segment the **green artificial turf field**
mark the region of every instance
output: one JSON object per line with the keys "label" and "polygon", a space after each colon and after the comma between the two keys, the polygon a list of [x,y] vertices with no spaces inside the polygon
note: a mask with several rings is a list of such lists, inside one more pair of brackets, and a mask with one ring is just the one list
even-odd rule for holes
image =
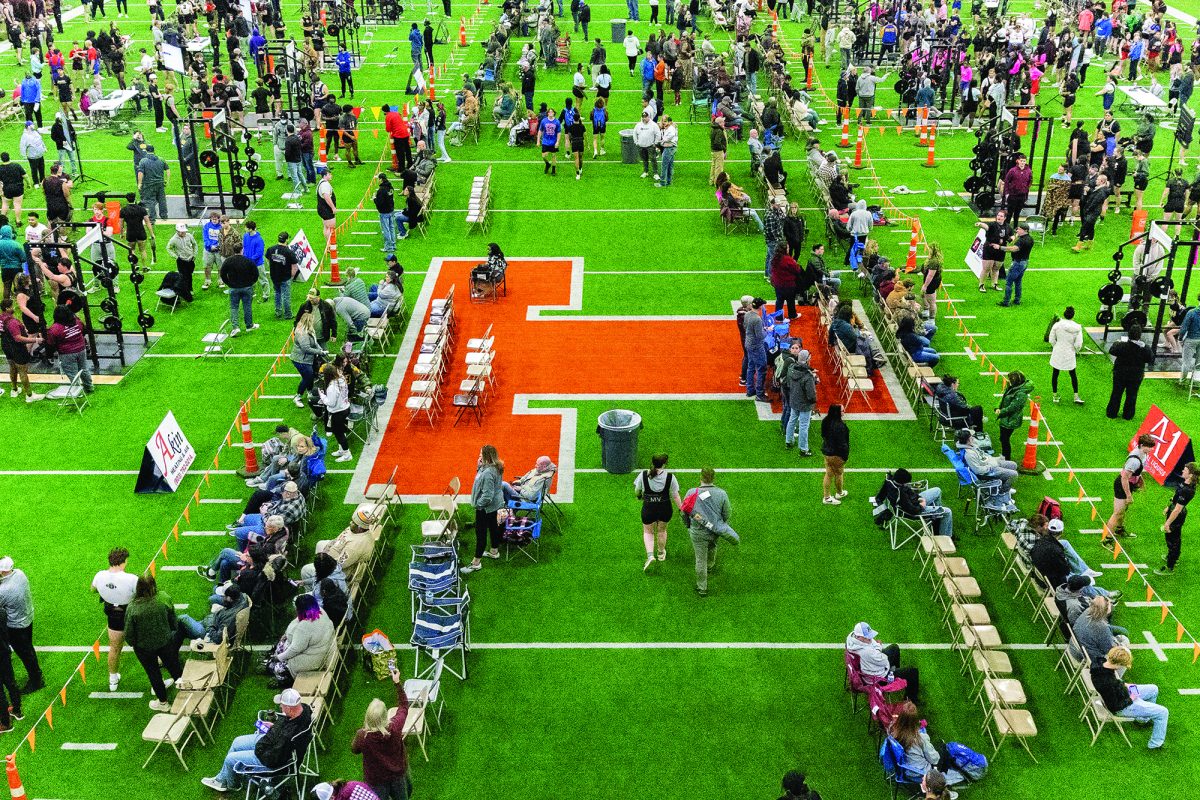
{"label": "green artificial turf field", "polygon": [[[692,556],[683,527],[672,522],[669,560],[643,575],[638,512],[627,477],[603,473],[593,420],[613,403],[589,400],[535,404],[578,408],[575,496],[560,527],[543,538],[540,563],[498,563],[471,577],[473,649],[466,683],[446,676],[443,724],[428,737],[429,760],[409,746],[416,796],[733,798],[774,797],[782,772],[799,766],[826,798],[887,796],[873,738],[843,692],[842,642],[854,623],[865,618],[922,670],[923,714],[937,739],[957,740],[990,754],[979,707],[910,548],[895,553],[870,519],[865,498],[879,487],[883,470],[906,466],[943,488],[954,504],[961,545],[1027,693],[1039,734],[1032,744],[1036,765],[1010,740],[971,797],[1097,796],[1119,787],[1130,800],[1173,795],[1197,776],[1189,748],[1200,731],[1200,695],[1178,693],[1200,686],[1191,637],[1200,637],[1200,595],[1189,541],[1175,577],[1150,577],[1163,549],[1158,527],[1168,492],[1152,482],[1130,511],[1128,552],[1186,630],[1177,645],[1175,619],[1160,625],[1160,607],[1123,607],[1116,613],[1135,643],[1134,679],[1159,684],[1172,717],[1165,751],[1146,753],[1146,732],[1131,725],[1132,751],[1107,729],[1093,747],[1044,635],[993,554],[995,535],[975,537],[927,421],[854,421],[845,505],[820,504],[821,469],[782,447],[778,423],[761,421],[750,402],[642,400],[641,461],[666,450],[685,488],[710,464],[731,496],[742,547],[722,553],[706,599],[692,593]],[[74,800],[118,796],[139,800],[210,797],[198,778],[215,773],[231,738],[244,732],[273,694],[260,675],[243,680],[212,744],[188,746],[186,773],[166,750],[144,771],[148,684],[131,653],[124,656],[122,691],[142,693],[138,699],[92,699],[88,693],[104,690],[104,665],[89,654],[104,622],[88,584],[112,546],[126,546],[138,571],[156,557],[160,587],[199,618],[210,587],[193,573],[161,568],[206,563],[220,539],[170,534],[195,488],[204,500],[245,498],[237,449],[222,446],[240,403],[265,384],[249,412],[257,442],[280,420],[304,429],[311,418],[290,402],[294,378],[268,374],[290,331],[256,303],[262,329],[238,338],[231,359],[196,361],[201,341],[227,315],[226,297],[213,289],[173,315],[157,314],[161,340],[116,386],[100,386],[82,417],[0,398],[0,420],[11,442],[0,453],[0,546],[31,578],[37,610],[35,636],[48,687],[25,700],[26,719],[0,741],[16,758],[29,797]],[[583,307],[583,315],[719,315],[741,294],[765,294],[760,235],[722,232],[708,176],[708,128],[667,103],[681,125],[675,185],[657,190],[619,159],[614,136],[606,159],[585,161],[582,181],[545,177],[532,149],[508,149],[490,125],[438,169],[438,193],[427,237],[412,235],[397,249],[414,299],[432,258],[481,258],[488,241],[500,242],[509,257],[584,258]],[[1069,302],[1090,325],[1113,248],[1129,233],[1127,212],[1101,223],[1093,251],[1074,255],[1072,226],[1035,248],[1020,308],[996,308],[996,294],[980,295],[961,257],[975,233],[972,211],[929,211],[936,183],[959,191],[976,138],[963,130],[938,136],[937,168],[923,169],[925,150],[890,127],[867,138],[871,167],[861,178],[871,203],[888,196],[945,251],[947,287],[965,329],[942,319],[942,368],[961,377],[965,394],[990,410],[997,379],[965,345],[971,338],[999,371],[1023,370],[1049,400],[1047,322]],[[1110,369],[1106,357],[1079,358],[1084,406],[1045,404],[1046,420],[1061,449],[1042,447],[1053,478],[1022,477],[1017,502],[1030,513],[1042,496],[1076,498],[1069,467],[1105,517],[1110,510],[1110,485],[1136,424],[1104,419]],[[382,629],[401,642],[411,633],[404,561],[426,513],[410,504],[389,532],[395,555],[364,608],[361,630]],[[132,486],[145,442],[170,409],[197,450],[197,464],[176,495],[134,496]],[[370,27],[355,102],[369,107],[402,101],[398,71],[407,67],[406,24],[424,17],[410,7],[401,26]],[[347,747],[370,699],[392,691],[356,668],[320,754],[323,777],[359,778],[361,765]],[[87,168],[119,192],[135,186],[125,138],[94,132],[81,136]],[[300,557],[342,528],[352,506],[342,505],[356,461],[332,469]],[[269,187],[252,214],[268,242],[282,229],[321,236],[310,195],[303,212],[288,211],[265,162]],[[358,266],[374,281],[381,273],[375,211],[368,201],[341,250],[341,267]],[[1196,432],[1200,415],[1171,381],[1151,379],[1142,388],[1138,419],[1156,403],[1187,432]],[[613,130],[633,125],[639,105],[620,46],[609,43]],[[825,235],[796,136],[784,149],[791,197],[805,209],[812,241]],[[1068,534],[1092,567],[1114,561],[1099,545],[1087,503],[1063,502]],[[489,234],[463,235],[471,180],[493,169],[494,220]],[[181,532],[221,530],[239,507],[203,501],[192,505]],[[372,169],[334,168],[339,201],[348,210],[367,192]],[[818,66],[824,147],[837,140],[830,100],[837,70]],[[556,104],[569,95],[571,69],[539,72],[537,100]],[[489,5],[461,8],[472,43],[484,39],[500,11]],[[731,142],[727,169],[762,205],[744,146]],[[438,58],[452,59],[444,85],[480,58],[475,46],[438,46]],[[1090,123],[1099,116],[1100,66],[1094,65],[1075,112]],[[907,226],[876,231],[884,254],[901,264],[908,247]],[[1099,582],[1145,601],[1143,579],[1116,567]],[[608,40],[608,18],[624,15],[625,3],[594,2],[592,33]],[[139,46],[149,40],[147,10],[137,3],[121,27]],[[363,113],[362,152],[369,165],[380,156],[379,121]],[[148,139],[171,161],[170,138],[140,118]],[[782,39],[796,50],[805,24],[783,22]],[[10,52],[1,54],[0,83],[20,75]],[[89,24],[75,16],[58,42],[81,38]],[[1160,177],[1145,194],[1152,218],[1159,216]],[[1165,132],[1154,153],[1155,175],[1167,168]],[[376,357],[374,379],[385,382],[393,364]],[[585,62],[591,46],[575,37],[572,59]],[[687,341],[660,343],[678,349],[680,369],[687,369]],[[14,151],[18,130],[10,123],[0,136]],[[926,193],[905,197],[887,191],[901,184]],[[885,108],[896,100],[887,82],[878,97]],[[1057,90],[1044,81],[1042,101],[1050,104]],[[1052,150],[1061,153],[1067,138],[1058,128]],[[864,301],[851,278],[844,293]],[[56,693],[70,678],[65,707]],[[88,684],[74,671],[83,658]],[[219,466],[203,479],[220,447]]]}

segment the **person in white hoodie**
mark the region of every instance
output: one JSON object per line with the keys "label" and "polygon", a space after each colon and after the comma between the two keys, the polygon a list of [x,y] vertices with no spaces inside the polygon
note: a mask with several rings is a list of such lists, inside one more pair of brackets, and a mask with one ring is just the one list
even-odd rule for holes
{"label": "person in white hoodie", "polygon": [[896,678],[904,679],[907,683],[905,690],[906,699],[915,703],[918,702],[919,683],[919,673],[916,667],[900,667],[900,653],[899,646],[895,644],[885,646],[877,639],[878,633],[865,621],[856,624],[846,640],[846,651],[858,658],[860,672],[864,677],[888,684]]}
{"label": "person in white hoodie", "polygon": [[1083,332],[1081,324],[1074,321],[1075,311],[1074,307],[1068,306],[1063,313],[1063,318],[1053,324],[1049,332],[1047,340],[1052,347],[1050,362],[1052,369],[1051,383],[1054,403],[1059,403],[1058,384],[1060,371],[1069,372],[1076,405],[1084,403],[1080,395],[1076,369],[1077,355],[1083,345]]}
{"label": "person in white hoodie", "polygon": [[347,426],[350,409],[349,390],[347,381],[333,364],[326,364],[321,370],[318,385],[322,403],[325,407],[327,427],[330,433],[338,442],[340,448],[332,454],[336,462],[351,461],[352,455],[349,450],[347,434]]}
{"label": "person in white hoodie", "polygon": [[639,150],[643,164],[643,171],[640,177],[644,179],[652,173],[656,182],[660,180],[658,164],[657,146],[661,137],[661,132],[658,126],[652,121],[650,113],[644,111],[641,115],[641,119],[635,126],[633,130],[633,139]]}
{"label": "person in white hoodie", "polygon": [[22,157],[26,158],[30,166],[30,179],[35,186],[39,186],[46,177],[45,165],[46,145],[40,133],[33,123],[28,122],[19,140],[19,151]]}

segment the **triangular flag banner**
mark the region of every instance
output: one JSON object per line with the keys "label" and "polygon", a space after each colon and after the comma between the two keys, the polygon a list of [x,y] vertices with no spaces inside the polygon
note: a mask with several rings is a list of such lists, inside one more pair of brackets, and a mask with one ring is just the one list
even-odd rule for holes
{"label": "triangular flag banner", "polygon": [[1080,486],[1078,495],[1078,499],[1082,501],[1085,495],[1084,489],[1081,484]]}
{"label": "triangular flag banner", "polygon": [[1068,483],[1070,484],[1075,482],[1075,473],[1071,470],[1070,470],[1067,477]]}
{"label": "triangular flag banner", "polygon": [[66,698],[67,694],[66,685],[60,690],[59,694],[61,702],[64,707],[68,704]]}
{"label": "triangular flag banner", "polygon": [[1164,623],[1168,615],[1169,611],[1168,606],[1164,604],[1162,607],[1162,611],[1160,620],[1160,624]]}
{"label": "triangular flag banner", "polygon": [[97,661],[101,660],[101,646],[98,638],[94,643],[92,647],[92,651]]}
{"label": "triangular flag banner", "polygon": [[45,716],[46,722],[52,731],[54,727],[53,722],[53,707],[52,705],[46,708]]}
{"label": "triangular flag banner", "polygon": [[213,469],[215,470],[219,469],[219,457],[218,455],[214,455],[213,465]]}
{"label": "triangular flag banner", "polygon": [[164,541],[161,546],[160,550],[164,558],[164,560],[168,560],[167,551],[167,543]]}
{"label": "triangular flag banner", "polygon": [[229,433],[228,432],[225,438],[225,446],[227,447],[231,446],[231,437]]}
{"label": "triangular flag banner", "polygon": [[1136,571],[1136,567],[1132,559],[1129,563],[1127,571],[1127,582],[1132,578]]}
{"label": "triangular flag banner", "polygon": [[87,683],[86,672],[86,661],[81,661],[78,668],[78,671],[80,675],[81,681],[85,684]]}
{"label": "triangular flag banner", "polygon": [[199,487],[194,492],[192,500],[199,504],[200,496]]}
{"label": "triangular flag banner", "polygon": [[1060,447],[1058,450],[1055,465],[1058,466],[1062,461],[1064,456],[1062,451]]}
{"label": "triangular flag banner", "polygon": [[151,561],[149,565],[149,569],[151,576],[156,578],[156,565],[155,561]]}
{"label": "triangular flag banner", "polygon": [[376,106],[372,106],[371,109],[373,117],[377,121],[380,117],[380,109]]}
{"label": "triangular flag banner", "polygon": [[185,521],[190,522],[190,503],[184,508],[183,514]]}
{"label": "triangular flag banner", "polygon": [[1154,589],[1150,584],[1146,584],[1146,602],[1152,602],[1154,598]]}
{"label": "triangular flag banner", "polygon": [[211,486],[210,477],[209,473],[207,470],[204,475],[204,479],[205,483],[207,486]]}
{"label": "triangular flag banner", "polygon": [[379,135],[379,133],[378,129],[374,129],[372,130],[373,138],[377,139]]}
{"label": "triangular flag banner", "polygon": [[1200,658],[1200,643],[1194,642],[1192,663],[1195,664],[1198,658]]}
{"label": "triangular flag banner", "polygon": [[27,739],[31,753],[36,751],[36,726],[29,731]]}
{"label": "triangular flag banner", "polygon": [[1093,503],[1090,518],[1093,522],[1096,519],[1098,512],[1097,508]]}
{"label": "triangular flag banner", "polygon": [[173,527],[171,532],[176,541],[180,540],[179,539],[179,526],[177,522]]}
{"label": "triangular flag banner", "polygon": [[1053,437],[1052,433],[1047,425],[1045,428],[1045,439],[1047,443],[1053,441]]}
{"label": "triangular flag banner", "polygon": [[1177,625],[1176,638],[1177,642],[1181,642],[1182,639],[1185,632],[1185,628],[1180,621]]}

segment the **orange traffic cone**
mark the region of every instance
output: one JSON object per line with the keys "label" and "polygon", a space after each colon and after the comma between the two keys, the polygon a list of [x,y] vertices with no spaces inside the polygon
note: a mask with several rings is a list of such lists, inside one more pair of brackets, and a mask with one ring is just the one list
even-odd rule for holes
{"label": "orange traffic cone", "polygon": [[460,47],[464,47],[468,46],[465,27],[465,18],[460,18],[459,45]]}
{"label": "orange traffic cone", "polygon": [[391,158],[391,167],[393,171],[399,171],[399,166],[398,157],[395,146],[395,141],[389,133],[387,136],[389,143]]}
{"label": "orange traffic cone", "polygon": [[342,284],[340,274],[337,251],[336,232],[331,233],[328,245],[330,261],[330,277],[326,284],[333,286],[338,286]]}
{"label": "orange traffic cone", "polygon": [[319,143],[318,160],[323,172],[327,167],[327,152],[326,129],[322,128],[318,132]]}
{"label": "orange traffic cone", "polygon": [[840,147],[850,147],[849,132],[849,128],[850,124],[849,119],[850,116],[849,109],[846,109],[842,124],[841,137],[839,144]]}
{"label": "orange traffic cone", "polygon": [[1135,238],[1146,231],[1148,214],[1146,210],[1142,209],[1133,212],[1131,226],[1130,239]]}
{"label": "orange traffic cone", "polygon": [[240,411],[240,424],[242,432],[244,459],[244,468],[237,470],[237,474],[243,477],[251,477],[259,474],[259,468],[253,443],[247,405],[243,402]]}
{"label": "orange traffic cone", "polygon": [[936,126],[929,126],[928,139],[927,159],[924,166],[929,167],[936,167],[935,160]]}
{"label": "orange traffic cone", "polygon": [[927,144],[928,134],[928,117],[927,119],[928,109],[918,108],[917,112],[918,116],[918,124],[919,144],[923,145]]}
{"label": "orange traffic cone", "polygon": [[434,68],[430,65],[428,72],[428,97],[431,102],[436,100],[435,91],[435,79]]}
{"label": "orange traffic cone", "polygon": [[862,160],[864,148],[864,127],[860,124],[857,129],[857,135],[855,149],[855,156],[853,166],[854,169],[863,169],[863,164]]}
{"label": "orange traffic cone", "polygon": [[1040,406],[1036,401],[1030,400],[1030,425],[1021,469],[1027,471],[1035,471],[1037,467],[1037,448],[1040,411]]}
{"label": "orange traffic cone", "polygon": [[806,91],[812,91],[813,87],[813,71],[811,61],[810,59],[806,69]]}
{"label": "orange traffic cone", "polygon": [[26,793],[24,789],[15,764],[15,756],[10,754],[6,756],[6,770],[10,792],[12,800],[24,800]]}
{"label": "orange traffic cone", "polygon": [[912,272],[916,270],[917,250],[920,226],[919,220],[914,216],[911,220],[911,230],[910,245],[906,261],[905,272]]}

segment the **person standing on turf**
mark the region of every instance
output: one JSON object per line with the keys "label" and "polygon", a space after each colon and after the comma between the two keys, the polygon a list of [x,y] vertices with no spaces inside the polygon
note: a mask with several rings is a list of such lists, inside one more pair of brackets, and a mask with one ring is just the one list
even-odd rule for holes
{"label": "person standing on turf", "polygon": [[117,691],[121,676],[119,670],[124,637],[126,610],[134,598],[138,577],[125,571],[129,554],[125,548],[114,548],[108,555],[108,568],[97,573],[91,584],[92,591],[99,593],[106,619],[109,644],[107,663],[109,676],[109,692]]}
{"label": "person standing on turf", "polygon": [[2,557],[0,561],[0,610],[6,617],[6,626],[8,642],[26,669],[27,681],[19,694],[26,695],[37,691],[44,687],[44,681],[33,643],[34,607],[28,578],[23,571],[15,568],[12,557]]}
{"label": "person standing on turf", "polygon": [[673,513],[672,503],[676,508],[681,507],[680,490],[677,479],[665,469],[669,458],[666,453],[652,455],[652,468],[638,473],[634,481],[635,496],[642,501],[641,516],[646,557],[643,570],[647,571],[656,558],[655,548],[657,543],[657,561],[665,561],[668,530],[668,525]]}
{"label": "person standing on turf", "polygon": [[156,155],[154,145],[147,145],[145,154],[138,164],[136,176],[142,205],[146,207],[152,225],[160,218],[166,218],[168,214],[165,185],[170,168],[168,164]]}
{"label": "person standing on turf", "polygon": [[745,382],[746,396],[761,402],[768,402],[769,400],[765,393],[765,387],[767,363],[764,323],[759,310],[761,303],[755,298],[755,307],[744,315],[744,334],[743,343],[746,367],[744,378]]}
{"label": "person standing on turf", "polygon": [[223,260],[219,249],[222,225],[220,212],[213,210],[210,214],[210,220],[202,225],[202,237],[204,248],[204,281],[202,285],[202,290],[208,290],[212,284],[211,278],[214,269],[219,275]]}
{"label": "person standing on turf", "polygon": [[249,220],[245,223],[246,229],[242,238],[242,253],[254,264],[258,271],[259,282],[261,289],[261,302],[267,302],[270,298],[270,290],[271,286],[268,273],[264,266],[265,243],[261,235],[257,230],[257,223],[253,220]]}
{"label": "person standing on turf", "polygon": [[661,179],[657,186],[666,187],[671,185],[673,178],[673,170],[678,142],[678,129],[670,116],[664,115],[660,121],[661,131],[660,146],[662,150],[661,169]]}
{"label": "person standing on turf", "polygon": [[809,449],[809,428],[811,417],[816,405],[817,397],[816,383],[820,380],[810,365],[810,352],[801,348],[798,341],[794,341],[791,346],[791,350],[796,360],[787,374],[786,390],[788,395],[788,405],[791,411],[785,431],[785,448],[791,449],[794,439],[801,456],[808,457],[812,455]]}
{"label": "person standing on turf", "polygon": [[1058,321],[1051,327],[1047,340],[1052,346],[1050,365],[1052,369],[1052,398],[1054,403],[1059,403],[1058,388],[1059,373],[1066,370],[1070,375],[1075,404],[1084,404],[1080,395],[1076,368],[1077,356],[1083,345],[1083,330],[1081,325],[1074,321],[1075,311],[1074,306],[1069,306],[1064,310],[1063,319]]}
{"label": "person standing on turf", "polygon": [[1022,282],[1023,276],[1028,266],[1030,254],[1034,245],[1034,239],[1030,234],[1028,224],[1022,221],[1016,227],[1016,237],[1013,243],[1002,248],[1004,251],[1012,253],[1012,262],[1007,271],[1004,298],[998,305],[1002,307],[1008,307],[1012,305],[1020,305],[1022,294]]}
{"label": "person standing on turf", "polygon": [[825,463],[825,472],[823,480],[823,504],[839,505],[848,494],[844,487],[844,469],[850,455],[850,430],[844,421],[842,405],[831,404],[826,415],[821,422],[822,445],[821,449]]}
{"label": "person standing on turf", "polygon": [[336,196],[332,184],[332,169],[327,168],[318,186],[317,193],[317,208],[318,216],[322,219],[325,241],[329,242],[333,235],[336,225]]}
{"label": "person standing on turf", "polygon": [[1115,535],[1136,539],[1137,534],[1126,531],[1124,521],[1128,505],[1132,503],[1134,493],[1144,488],[1142,475],[1148,456],[1157,444],[1153,436],[1143,433],[1137,439],[1135,447],[1128,455],[1121,471],[1114,481],[1113,487],[1114,491],[1113,512],[1106,524],[1107,533],[1102,536],[1101,544],[1111,550]]}
{"label": "person standing on turf", "polygon": [[6,616],[4,610],[0,606],[0,734],[7,733],[13,729],[12,724],[13,719],[22,720],[24,716],[21,707],[21,694],[19,689],[16,685],[11,660],[11,651],[6,624]]}
{"label": "person standing on turf", "polygon": [[[243,329],[248,332],[260,328],[253,320],[254,287],[259,277],[259,268],[242,253],[239,245],[238,252],[224,259],[220,272],[220,277],[229,290],[231,330],[229,334],[231,338],[239,335]],[[238,315],[239,303],[242,307],[244,327],[239,326]]]}
{"label": "person standing on turf", "polygon": [[[476,533],[475,554],[471,564],[460,569],[461,573],[470,573],[482,569],[482,557],[500,559],[499,548],[502,527],[499,514],[506,504],[502,488],[502,467],[495,447],[489,444],[482,447],[471,494],[471,502],[475,512],[475,529]],[[491,548],[484,550],[489,543]]]}
{"label": "person standing on turf", "polygon": [[423,45],[427,63],[430,67],[434,66],[434,58],[433,54],[434,40],[434,30],[428,18],[424,23],[422,34]]}
{"label": "person standing on turf", "polygon": [[278,234],[276,244],[266,250],[264,256],[268,269],[268,276],[274,291],[275,311],[276,319],[291,319],[291,283],[299,275],[299,262],[293,250],[288,245],[289,235],[285,230]]}
{"label": "person standing on turf", "polygon": [[633,137],[640,153],[643,165],[643,171],[640,177],[644,179],[652,174],[656,183],[661,179],[658,170],[657,148],[660,138],[660,131],[657,125],[651,121],[649,112],[642,112],[640,121],[635,126],[633,130]]}
{"label": "person standing on turf", "polygon": [[424,43],[423,36],[416,22],[413,22],[408,36],[408,40],[410,44],[411,57],[414,70],[419,71],[423,70],[422,61],[421,62]]}
{"label": "person standing on turf", "polygon": [[[731,505],[727,493],[714,485],[715,471],[710,467],[703,467],[700,474],[701,484],[695,491],[695,498],[691,513],[685,518],[694,550],[697,594],[701,597],[708,596],[708,574],[715,566],[718,539],[724,538],[736,547],[740,542],[740,535],[728,524],[731,513]],[[660,558],[665,557],[665,550]]]}
{"label": "person standing on turf", "polygon": [[1013,224],[1018,221],[1027,201],[1032,181],[1032,171],[1028,165],[1026,157],[1023,153],[1018,153],[1014,164],[1006,173],[1003,180],[1003,189],[1007,217]]}
{"label": "person standing on turf", "polygon": [[1165,521],[1161,529],[1165,535],[1167,551],[1164,557],[1165,563],[1154,571],[1158,575],[1173,575],[1181,550],[1182,529],[1186,520],[1187,512],[1186,508],[1195,495],[1197,480],[1200,475],[1196,462],[1188,462],[1182,469],[1182,481],[1176,489],[1171,501],[1164,510]]}
{"label": "person standing on turf", "polygon": [[985,242],[982,257],[982,270],[979,280],[978,290],[982,293],[987,292],[987,284],[990,278],[993,290],[998,290],[998,276],[1005,258],[1005,252],[1004,248],[1011,236],[1011,230],[1006,223],[1007,215],[1005,209],[1000,209],[992,222],[987,223],[980,221],[976,223],[976,227],[985,230]]}
{"label": "person standing on turf", "polygon": [[169,711],[167,687],[162,677],[162,667],[166,668],[173,682],[182,678],[183,668],[180,660],[176,613],[171,599],[166,593],[158,591],[155,578],[144,575],[136,579],[135,598],[130,602],[125,619],[125,636],[146,673],[155,697],[148,706],[156,712]]}
{"label": "person standing on turf", "polygon": [[538,127],[540,139],[542,156],[545,165],[544,174],[556,175],[557,155],[561,141],[562,133],[561,123],[556,119],[554,109],[550,108]]}
{"label": "person standing on turf", "polygon": [[[1110,346],[1109,352],[1114,358],[1112,377],[1112,389],[1106,412],[1107,418],[1116,419],[1119,411],[1124,420],[1132,420],[1136,413],[1137,398],[1140,386],[1144,378],[1146,366],[1154,362],[1154,353],[1141,339],[1143,331],[1141,327],[1134,325],[1128,330],[1128,336]],[[1122,408],[1122,396],[1124,396],[1124,403]]]}
{"label": "person standing on turf", "polygon": [[576,179],[580,180],[582,175],[583,157],[585,146],[585,136],[586,130],[580,115],[576,113],[566,131],[569,139],[570,149],[574,157],[576,169]]}

